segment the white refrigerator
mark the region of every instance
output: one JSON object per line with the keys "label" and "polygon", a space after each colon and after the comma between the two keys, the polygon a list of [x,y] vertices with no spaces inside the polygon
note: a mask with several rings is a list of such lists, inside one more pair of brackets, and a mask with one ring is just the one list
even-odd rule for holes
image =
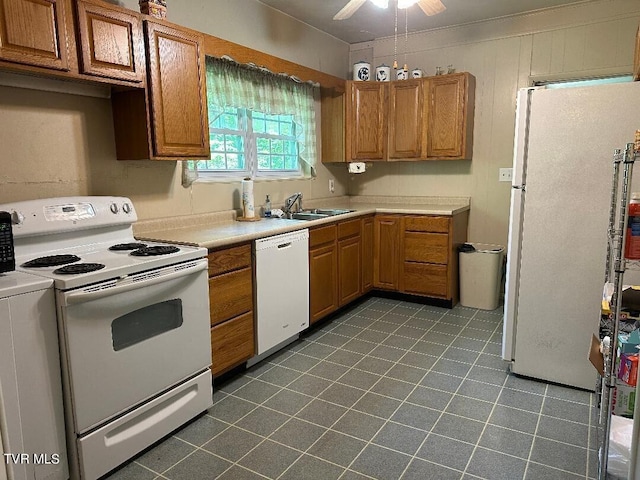
{"label": "white refrigerator", "polygon": [[512,373],[590,390],[595,389],[596,371],[587,359],[592,333],[597,335],[605,269],[607,234],[613,170],[613,151],[633,141],[635,129],[640,129],[640,82],[556,89],[536,88],[521,89],[518,93],[507,261],[502,357],[511,363]]}

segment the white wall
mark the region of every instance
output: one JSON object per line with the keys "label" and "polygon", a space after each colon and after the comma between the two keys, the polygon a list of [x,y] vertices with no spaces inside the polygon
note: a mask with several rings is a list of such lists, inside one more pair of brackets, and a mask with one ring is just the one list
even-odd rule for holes
{"label": "white wall", "polygon": [[[518,88],[530,85],[531,79],[550,78],[578,78],[586,76],[629,73],[632,69],[636,30],[640,21],[640,3],[636,0],[602,0],[463,26],[411,34],[408,39],[407,62],[410,68],[420,67],[429,75],[433,75],[437,66],[453,65],[457,71],[467,71],[477,77],[473,161],[437,162],[376,163],[368,174],[355,176],[349,187],[349,194],[432,196],[437,195],[471,196],[469,237],[471,241],[505,244],[507,238],[510,184],[498,181],[498,168],[511,166],[515,117],[515,97]],[[371,61],[373,66],[393,63],[394,38],[384,38],[351,46],[351,63],[363,59]],[[404,63],[404,38],[398,40],[398,61]]]}
{"label": "white wall", "polygon": [[[182,188],[180,162],[134,161],[116,161],[110,101],[106,98],[19,88],[31,82],[31,77],[18,77],[12,79],[13,86],[0,86],[0,179],[0,203],[54,196],[79,195],[124,195],[132,198],[141,219],[225,210],[238,207],[237,196],[241,182],[223,183],[196,183],[190,188]],[[253,0],[185,0],[169,2],[168,20],[261,51],[343,78],[348,67],[349,45]],[[311,180],[298,180],[260,183],[256,185],[256,201],[261,203],[267,193],[271,194],[274,208],[289,194],[302,190],[305,199],[345,195],[348,179],[344,170],[318,165],[318,178]],[[64,92],[80,91],[76,84],[45,81],[36,83],[38,89],[54,87]],[[138,10],[138,0],[114,1],[128,8]],[[328,192],[328,178],[336,178],[335,194]],[[105,93],[103,89],[89,89],[90,95]],[[2,78],[0,73],[0,85],[8,84]]]}

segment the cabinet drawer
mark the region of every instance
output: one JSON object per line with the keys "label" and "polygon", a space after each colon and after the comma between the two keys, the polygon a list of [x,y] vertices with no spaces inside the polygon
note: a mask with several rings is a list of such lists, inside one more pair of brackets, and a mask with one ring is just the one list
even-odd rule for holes
{"label": "cabinet drawer", "polygon": [[310,231],[309,244],[310,248],[332,242],[336,240],[337,229],[335,224],[329,225],[329,226],[317,228]]}
{"label": "cabinet drawer", "polygon": [[216,251],[209,253],[208,260],[209,276],[213,276],[251,266],[251,245],[249,244],[239,246]]}
{"label": "cabinet drawer", "polygon": [[244,268],[244,269],[216,276],[209,279],[209,292],[211,325],[212,326],[239,315],[247,312],[253,309],[252,272],[250,268]]}
{"label": "cabinet drawer", "polygon": [[404,262],[404,292],[408,293],[424,295],[430,295],[442,297],[446,297],[447,293],[447,267],[443,265],[438,265]]}
{"label": "cabinet drawer", "polygon": [[212,374],[215,376],[228,370],[247,360],[253,356],[255,349],[253,312],[249,312],[245,314],[215,326],[211,328]]}
{"label": "cabinet drawer", "polygon": [[337,234],[339,239],[343,239],[352,236],[360,234],[361,224],[361,219],[356,219],[354,220],[342,222],[338,224],[338,230]]}
{"label": "cabinet drawer", "polygon": [[440,233],[448,233],[449,229],[449,217],[425,216],[406,216],[404,220],[405,222],[405,231],[431,232]]}
{"label": "cabinet drawer", "polygon": [[443,264],[447,264],[449,250],[448,245],[449,241],[447,234],[431,233],[424,233],[406,232],[404,238],[404,261],[434,263]]}

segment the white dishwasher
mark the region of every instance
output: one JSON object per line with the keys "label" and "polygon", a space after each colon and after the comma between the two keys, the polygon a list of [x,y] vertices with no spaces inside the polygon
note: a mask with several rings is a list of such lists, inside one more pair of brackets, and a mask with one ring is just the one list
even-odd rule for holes
{"label": "white dishwasher", "polygon": [[297,338],[299,333],[309,326],[309,293],[308,228],[270,237],[255,241],[257,344],[257,355],[249,364],[253,364]]}

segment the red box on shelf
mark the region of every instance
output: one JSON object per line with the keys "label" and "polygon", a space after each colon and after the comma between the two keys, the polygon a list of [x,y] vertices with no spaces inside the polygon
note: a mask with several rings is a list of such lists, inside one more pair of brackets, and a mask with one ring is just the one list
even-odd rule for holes
{"label": "red box on shelf", "polygon": [[638,354],[624,353],[620,355],[620,361],[618,373],[618,378],[630,386],[636,386],[637,381],[638,367]]}

